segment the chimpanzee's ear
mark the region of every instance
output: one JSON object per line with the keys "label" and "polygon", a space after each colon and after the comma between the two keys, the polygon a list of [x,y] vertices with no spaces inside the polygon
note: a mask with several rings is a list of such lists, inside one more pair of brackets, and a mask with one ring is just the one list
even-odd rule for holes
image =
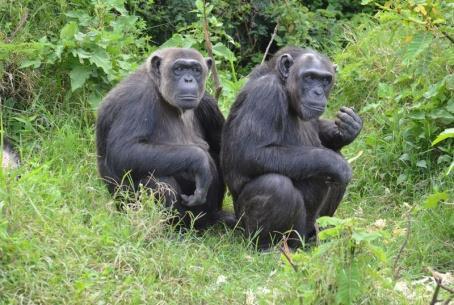
{"label": "chimpanzee's ear", "polygon": [[206,60],[205,61],[209,71],[210,71],[212,66],[213,62],[212,58],[208,57],[204,59]]}
{"label": "chimpanzee's ear", "polygon": [[161,72],[160,70],[162,59],[161,57],[157,55],[153,55],[149,60],[149,66],[147,67],[151,73],[158,77],[160,77]]}
{"label": "chimpanzee's ear", "polygon": [[288,77],[290,68],[293,64],[293,57],[289,54],[285,53],[278,58],[277,67],[278,70],[281,76],[285,79]]}

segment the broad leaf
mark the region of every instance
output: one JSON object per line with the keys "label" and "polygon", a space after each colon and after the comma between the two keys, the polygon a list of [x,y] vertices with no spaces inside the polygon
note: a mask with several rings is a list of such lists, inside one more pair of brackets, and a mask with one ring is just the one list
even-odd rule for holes
{"label": "broad leaf", "polygon": [[98,48],[89,59],[90,62],[94,64],[98,67],[104,70],[104,71],[108,76],[110,73],[112,68],[109,56],[106,51],[100,48]]}
{"label": "broad leaf", "polygon": [[35,59],[37,60],[27,60],[23,61],[21,65],[20,64],[20,68],[25,68],[29,67],[38,68],[41,66],[42,62],[40,59]]}
{"label": "broad leaf", "polygon": [[448,138],[453,138],[454,136],[454,128],[450,128],[446,129],[438,135],[436,139],[432,142],[432,146],[433,146],[442,141]]}
{"label": "broad leaf", "polygon": [[60,38],[63,40],[69,40],[74,39],[74,35],[79,31],[77,23],[73,21],[71,21],[64,26],[60,32]]}
{"label": "broad leaf", "polygon": [[162,49],[163,48],[176,47],[186,48],[190,48],[198,42],[191,37],[189,36],[184,36],[180,34],[175,34],[163,44],[159,47]]}
{"label": "broad leaf", "polygon": [[320,226],[321,227],[326,227],[332,225],[332,226],[336,226],[344,223],[345,221],[342,219],[341,219],[334,217],[323,216],[319,218],[318,217],[317,222]]}
{"label": "broad leaf", "polygon": [[430,209],[435,208],[437,207],[439,202],[442,201],[444,201],[448,199],[448,197],[447,193],[443,192],[436,192],[438,193],[431,194],[425,201],[423,205],[423,208]]}
{"label": "broad leaf", "polygon": [[229,61],[235,61],[236,59],[234,53],[223,44],[224,43],[218,42],[217,44],[213,46],[213,50],[214,54],[218,55],[218,56],[223,58]]}
{"label": "broad leaf", "polygon": [[419,160],[416,164],[417,167],[423,168],[427,168],[427,162],[424,160]]}
{"label": "broad leaf", "polygon": [[382,235],[378,232],[354,232],[352,235],[352,239],[353,239],[358,242],[364,241],[368,241],[369,242],[380,238],[381,236]]}
{"label": "broad leaf", "polygon": [[86,81],[90,76],[92,70],[90,67],[82,66],[77,66],[70,72],[71,86],[71,90],[74,91],[83,86]]}

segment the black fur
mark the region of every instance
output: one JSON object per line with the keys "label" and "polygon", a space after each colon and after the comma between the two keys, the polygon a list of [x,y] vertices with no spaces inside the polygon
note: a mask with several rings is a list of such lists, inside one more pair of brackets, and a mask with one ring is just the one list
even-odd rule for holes
{"label": "black fur", "polygon": [[[224,118],[212,97],[204,93],[206,77],[212,60],[206,60],[194,49],[165,49],[155,53],[135,72],[110,91],[104,100],[98,112],[96,135],[99,173],[106,182],[110,192],[115,193],[119,188],[136,189],[140,183],[152,189],[164,200],[167,206],[171,206],[179,212],[183,219],[187,222],[186,212],[204,215],[196,222],[196,227],[203,228],[218,221],[233,221],[233,216],[224,215],[221,210],[225,187],[219,168],[219,158],[221,131],[224,123]],[[179,60],[186,60],[203,68],[193,77],[193,70],[189,67],[181,79],[180,72],[173,74],[174,64]],[[185,96],[198,95],[198,99],[179,98],[178,93],[183,86]],[[132,185],[123,177],[129,172]],[[162,95],[169,96],[166,101]]]}
{"label": "black fur", "polygon": [[[336,122],[319,119],[326,105],[326,100],[334,81],[334,67],[327,58],[311,50],[296,48],[285,48],[277,53],[270,61],[257,67],[250,75],[249,80],[238,96],[231,110],[224,127],[221,154],[221,165],[226,183],[233,196],[235,212],[247,235],[252,236],[258,234],[258,247],[269,248],[275,240],[290,230],[294,230],[294,237],[312,237],[315,231],[314,223],[317,217],[323,215],[333,215],[344,193],[351,176],[351,170],[349,165],[339,152],[342,147],[351,142],[358,134],[362,126],[361,120],[351,109],[344,107],[338,112]],[[291,245],[299,246],[298,240]],[[306,75],[310,71],[310,78]]]}

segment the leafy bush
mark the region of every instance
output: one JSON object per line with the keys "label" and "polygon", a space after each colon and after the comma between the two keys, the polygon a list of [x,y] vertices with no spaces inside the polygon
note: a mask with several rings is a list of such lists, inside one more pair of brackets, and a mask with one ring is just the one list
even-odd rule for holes
{"label": "leafy bush", "polygon": [[362,220],[357,218],[342,219],[331,217],[322,217],[317,220],[321,228],[326,228],[319,233],[320,244],[304,251],[299,251],[293,254],[281,255],[284,263],[280,276],[290,278],[299,283],[297,290],[290,292],[285,300],[285,304],[341,304],[345,305],[354,304],[408,304],[403,295],[393,289],[394,284],[388,254],[383,244],[388,242],[389,235],[374,225],[366,226]]}
{"label": "leafy bush", "polygon": [[[432,148],[431,144],[437,135],[454,123],[454,51],[453,44],[443,32],[442,24],[449,23],[453,16],[452,7],[442,1],[418,1],[422,4],[415,5],[410,2],[389,1],[377,17],[377,22],[365,24],[350,34],[350,45],[341,53],[336,56],[336,62],[341,66],[338,85],[337,99],[341,104],[355,106],[366,116],[366,128],[368,124],[370,131],[365,142],[375,156],[374,163],[369,169],[379,172],[382,179],[391,182],[390,187],[401,187],[402,183],[410,180],[421,181],[430,176],[437,176],[441,169],[450,165],[453,159],[453,143],[449,139]],[[447,184],[452,178],[447,177],[440,184]]]}
{"label": "leafy bush", "polygon": [[[58,85],[67,89],[67,76],[69,75],[71,92],[80,89],[86,82],[91,88],[90,101],[95,105],[100,99],[100,95],[115,82],[135,68],[143,50],[147,48],[147,38],[140,35],[144,25],[138,17],[129,14],[124,5],[124,1],[118,0],[102,1],[93,0],[61,7],[59,13],[63,28],[57,32],[51,32],[37,40],[23,43],[0,43],[0,60],[16,62],[22,68],[42,69],[43,76],[48,74],[50,78],[62,82]],[[12,66],[9,62],[6,66]]]}
{"label": "leafy bush", "polygon": [[[376,8],[372,5],[362,6],[359,1],[281,1],[235,0],[231,1],[219,0],[208,1],[212,15],[210,19],[210,32],[218,32],[220,41],[232,48],[238,59],[236,70],[246,75],[250,69],[261,61],[264,52],[269,42],[275,26],[279,18],[280,24],[276,38],[270,49],[272,55],[279,47],[289,44],[312,47],[327,53],[332,54],[345,44],[343,30],[355,13],[363,12],[370,14]],[[128,5],[128,9],[135,14],[142,16],[146,23],[146,32],[153,37],[155,43],[161,45],[169,39],[177,32],[183,32],[187,34],[190,29],[194,35],[198,35],[201,27],[194,27],[200,19],[193,13],[200,10],[203,1],[183,1],[164,0],[151,3],[147,1],[132,1]]]}

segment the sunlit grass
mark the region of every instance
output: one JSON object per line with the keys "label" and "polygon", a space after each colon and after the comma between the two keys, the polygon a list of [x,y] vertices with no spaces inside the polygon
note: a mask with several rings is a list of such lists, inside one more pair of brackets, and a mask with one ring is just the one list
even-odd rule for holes
{"label": "sunlit grass", "polygon": [[[93,129],[66,114],[53,116],[51,127],[34,140],[24,132],[23,166],[15,172],[3,172],[0,178],[0,203],[0,303],[11,304],[216,304],[241,304],[268,303],[281,304],[282,300],[292,300],[293,291],[298,289],[301,278],[282,271],[283,261],[278,252],[260,253],[238,232],[218,226],[203,233],[192,232],[180,233],[166,225],[166,214],[150,198],[142,197],[141,208],[121,213],[116,211],[115,204],[98,177],[96,170]],[[364,136],[359,141],[344,152],[349,157],[356,155],[359,150],[364,150],[363,155],[354,162],[354,180],[337,214],[340,217],[357,217],[363,219],[364,225],[370,225],[379,219],[384,219],[386,224],[383,229],[391,236],[384,247],[391,261],[401,244],[407,220],[402,216],[407,208],[404,202],[415,200],[409,204],[420,204],[424,195],[392,191],[369,170],[367,164],[373,163],[375,152],[364,144]],[[418,278],[424,274],[424,267],[431,266],[443,271],[452,270],[453,208],[441,207],[437,210],[419,213],[413,220],[413,228],[410,240],[401,260],[403,277]],[[314,259],[313,264],[320,265],[320,270],[328,270],[320,259]],[[307,274],[302,277],[310,282],[313,275]],[[428,296],[421,295],[417,302],[423,302]],[[227,198],[227,204],[231,209],[231,199]]]}

